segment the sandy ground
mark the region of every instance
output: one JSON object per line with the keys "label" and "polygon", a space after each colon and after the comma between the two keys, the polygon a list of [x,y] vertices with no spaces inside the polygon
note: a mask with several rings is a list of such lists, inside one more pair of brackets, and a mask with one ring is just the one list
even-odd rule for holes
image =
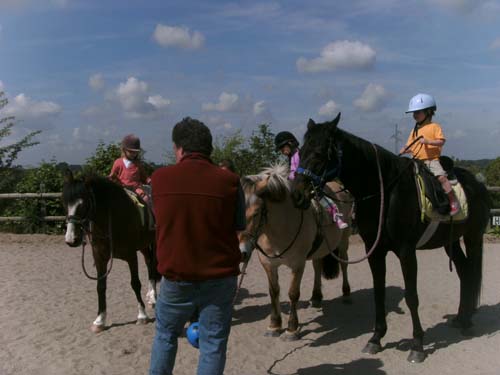
{"label": "sandy ground", "polygon": [[[420,316],[426,332],[426,350],[428,357],[422,365],[407,363],[408,340],[411,336],[411,322],[403,296],[401,272],[396,257],[392,254],[388,255],[387,298],[389,331],[383,341],[384,351],[374,356],[362,354],[361,350],[367,341],[373,324],[371,278],[367,262],[349,267],[352,294],[352,305],[341,304],[340,280],[324,282],[323,288],[325,299],[322,310],[309,308],[307,303],[312,287],[312,268],[309,264],[304,276],[299,317],[302,323],[301,340],[292,342],[264,336],[270,309],[266,278],[256,256],[251,260],[235,309],[225,374],[251,375],[262,374],[292,374],[309,375],[332,374],[478,374],[487,375],[500,374],[500,253],[500,243],[486,242],[482,304],[475,318],[475,336],[466,338],[447,325],[446,318],[456,312],[458,301],[458,277],[448,271],[448,260],[443,250],[419,252],[419,278]],[[96,284],[83,275],[80,263],[80,249],[71,249],[65,245],[62,236],[0,234],[0,328],[0,375],[51,374],[147,374],[154,324],[136,325],[136,304],[129,282],[128,268],[124,262],[116,261],[108,282],[108,330],[96,335],[88,330],[97,312]],[[179,343],[175,374],[196,374],[197,352],[183,337]],[[287,269],[281,268],[283,310],[287,312],[286,298],[289,279]],[[363,251],[358,237],[352,237],[350,259],[360,256]],[[147,277],[145,266],[141,260],[141,276],[144,296]],[[148,308],[148,314],[153,318],[154,312]]]}

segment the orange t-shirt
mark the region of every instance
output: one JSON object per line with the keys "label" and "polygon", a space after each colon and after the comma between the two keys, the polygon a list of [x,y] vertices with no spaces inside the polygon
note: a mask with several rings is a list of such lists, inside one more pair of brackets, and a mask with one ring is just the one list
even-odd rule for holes
{"label": "orange t-shirt", "polygon": [[[411,144],[417,137],[422,136],[428,140],[436,140],[440,139],[445,140],[445,138],[440,125],[437,123],[430,123],[418,128],[417,135],[412,131],[409,136],[406,145]],[[427,144],[422,144],[418,141],[408,150],[412,151],[414,157],[421,160],[433,160],[438,159],[441,154],[442,146],[431,145]]]}

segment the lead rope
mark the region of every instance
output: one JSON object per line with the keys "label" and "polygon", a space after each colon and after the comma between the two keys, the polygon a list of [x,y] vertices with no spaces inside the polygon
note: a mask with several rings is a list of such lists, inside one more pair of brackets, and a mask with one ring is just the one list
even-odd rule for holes
{"label": "lead rope", "polygon": [[337,256],[330,247],[327,236],[325,236],[325,241],[329,250],[331,255],[338,261],[347,264],[354,264],[359,263],[369,258],[378,245],[380,238],[382,228],[384,207],[384,187],[383,180],[378,153],[376,146],[372,143],[375,153],[379,180],[380,186],[380,203],[379,220],[376,240],[366,255],[356,260],[351,261],[343,259]]}
{"label": "lead rope", "polygon": [[[99,281],[106,278],[110,273],[112,269],[113,263],[113,248],[112,227],[110,210],[108,208],[108,229],[109,235],[108,233],[110,248],[110,264],[109,268],[104,275],[96,277],[89,275],[85,267],[84,257],[86,241],[84,239],[82,242],[82,254],[81,258],[82,268],[84,273],[86,277],[90,279]],[[91,246],[93,247],[91,239],[91,231],[89,230],[88,232],[84,230],[84,234],[88,237],[91,242]]]}
{"label": "lead rope", "polygon": [[234,306],[240,290],[242,285],[243,280],[246,274],[246,270],[249,262],[250,260],[250,256],[243,264],[240,272],[241,272],[240,280],[239,280],[232,303],[233,307]]}

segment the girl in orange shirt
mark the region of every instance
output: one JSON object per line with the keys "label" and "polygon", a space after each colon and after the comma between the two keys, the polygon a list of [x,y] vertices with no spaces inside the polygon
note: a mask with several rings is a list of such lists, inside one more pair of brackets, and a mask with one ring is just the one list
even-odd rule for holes
{"label": "girl in orange shirt", "polygon": [[[407,113],[412,113],[416,123],[414,130],[410,133],[406,145],[401,149],[400,153],[412,154],[414,158],[422,160],[428,166],[431,171],[438,179],[449,198],[450,204],[450,215],[452,216],[458,213],[460,209],[459,203],[454,194],[446,173],[439,162],[439,158],[441,154],[442,148],[446,140],[439,124],[431,121],[437,108],[435,99],[431,95],[425,94],[416,94],[410,101]],[[420,141],[412,144],[418,137],[421,137]]]}

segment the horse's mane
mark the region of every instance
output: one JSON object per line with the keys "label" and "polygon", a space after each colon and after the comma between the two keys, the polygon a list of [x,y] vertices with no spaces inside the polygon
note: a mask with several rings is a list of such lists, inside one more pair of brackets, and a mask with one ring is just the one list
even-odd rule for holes
{"label": "horse's mane", "polygon": [[[242,187],[247,198],[251,196],[255,193],[257,187],[257,183],[264,180],[268,179],[266,186],[259,194],[261,196],[265,194],[268,198],[274,201],[281,201],[285,199],[286,195],[290,190],[290,183],[288,179],[289,172],[289,168],[286,164],[281,162],[281,163],[274,164],[261,170],[260,174],[244,176],[241,180]],[[250,202],[246,202],[248,206]]]}
{"label": "horse's mane", "polygon": [[106,199],[119,199],[123,197],[126,198],[127,196],[125,192],[121,186],[111,181],[105,177],[94,175],[88,175],[81,178],[75,179],[70,183],[65,183],[64,185],[62,197],[65,204],[76,201],[78,199],[88,194],[87,188],[89,188],[93,191],[97,198],[102,196]]}

